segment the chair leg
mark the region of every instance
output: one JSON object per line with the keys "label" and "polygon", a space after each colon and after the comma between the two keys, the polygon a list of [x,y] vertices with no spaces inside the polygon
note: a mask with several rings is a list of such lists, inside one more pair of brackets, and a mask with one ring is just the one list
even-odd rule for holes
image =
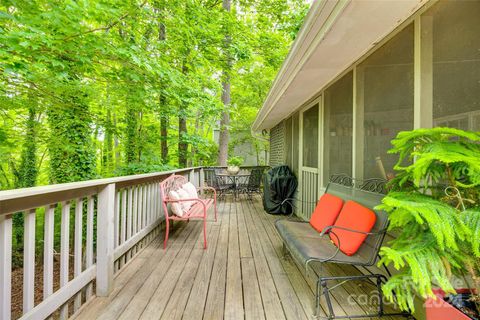
{"label": "chair leg", "polygon": [[325,300],[326,300],[329,312],[328,319],[333,319],[335,318],[335,314],[334,312],[332,303],[330,298],[329,291],[327,284],[327,282],[321,278],[320,279],[321,285],[323,289],[323,295],[325,295]]}
{"label": "chair leg", "polygon": [[319,318],[320,308],[320,278],[318,278],[317,281],[316,287],[315,304],[315,317]]}
{"label": "chair leg", "polygon": [[164,249],[166,249],[167,241],[168,241],[169,231],[169,219],[167,219],[169,218],[165,219],[166,223],[165,239],[164,240]]}
{"label": "chair leg", "polygon": [[206,217],[206,213],[205,212],[204,219],[203,227],[204,239],[204,249],[207,249],[207,242],[206,229],[207,221]]}
{"label": "chair leg", "polygon": [[215,218],[215,222],[217,222],[217,200],[215,196],[214,203],[214,210]]}

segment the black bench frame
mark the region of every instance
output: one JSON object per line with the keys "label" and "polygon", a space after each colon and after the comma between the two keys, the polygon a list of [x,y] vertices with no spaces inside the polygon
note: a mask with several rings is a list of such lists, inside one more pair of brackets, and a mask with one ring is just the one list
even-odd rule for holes
{"label": "black bench frame", "polygon": [[[313,229],[308,222],[304,221],[299,222],[288,219],[277,220],[275,224],[278,232],[283,240],[284,253],[290,252],[291,256],[298,261],[304,263],[305,269],[307,275],[309,264],[318,263],[320,267],[319,275],[316,283],[315,304],[315,318],[326,318],[319,315],[321,296],[325,296],[328,312],[326,319],[357,318],[366,318],[388,316],[403,316],[412,319],[411,313],[400,312],[396,313],[388,313],[384,312],[382,285],[387,279],[385,275],[378,273],[373,273],[365,267],[369,274],[350,276],[341,276],[325,277],[321,276],[323,263],[348,264],[361,267],[373,266],[379,257],[378,253],[382,245],[389,224],[388,217],[386,212],[374,210],[378,220],[370,233],[346,228],[341,229],[368,235],[366,239],[356,254],[352,256],[346,256],[335,246],[329,241],[327,233],[336,236],[339,244],[340,241],[332,229],[339,227],[328,226],[320,233]],[[334,312],[329,291],[351,280],[373,281],[378,290],[379,308],[377,313],[369,314],[337,316]],[[386,181],[382,179],[356,180],[346,175],[333,175],[330,180],[325,192],[341,197],[344,201],[352,200],[372,209],[380,202],[384,195]],[[342,281],[330,289],[327,285],[329,281]],[[330,254],[324,254],[329,250],[318,250],[322,245],[324,249],[329,246]],[[388,269],[384,266],[386,272],[390,276]],[[315,252],[321,253],[315,256]]]}

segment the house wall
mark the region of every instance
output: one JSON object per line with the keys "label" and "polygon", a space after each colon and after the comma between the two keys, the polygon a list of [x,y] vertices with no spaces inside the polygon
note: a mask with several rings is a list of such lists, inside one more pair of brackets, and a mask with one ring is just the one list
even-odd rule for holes
{"label": "house wall", "polygon": [[[360,179],[393,177],[396,156],[386,153],[391,147],[390,141],[401,131],[425,127],[444,126],[468,130],[480,131],[480,43],[478,36],[480,32],[480,0],[464,1],[433,1],[418,12],[358,61],[342,73],[331,84],[302,106],[300,111],[285,119],[281,124],[287,128],[283,143],[286,162],[296,173],[299,178],[299,193],[297,198],[304,200],[315,194],[317,198],[322,194],[331,174],[346,173]],[[319,129],[317,133],[319,142],[318,155],[317,179],[304,179],[305,175],[311,175],[315,168],[304,168],[301,157],[313,146],[305,143],[302,134],[306,133],[301,114],[316,104],[320,107]],[[309,218],[312,206],[300,205],[297,214],[305,219]],[[283,136],[272,134],[271,138],[275,146],[279,144]],[[417,319],[424,319],[419,305]]]}
{"label": "house wall", "polygon": [[[271,165],[286,163],[302,178],[304,164],[298,162],[313,151],[318,153],[317,169],[319,178],[316,187],[320,196],[331,174],[346,173],[360,179],[379,177],[384,178],[394,176],[396,156],[386,153],[391,147],[390,141],[401,131],[424,127],[443,126],[480,131],[480,43],[477,38],[480,33],[480,0],[464,1],[447,1],[433,1],[422,10],[418,12],[358,61],[345,71],[334,81],[303,106],[300,111],[285,119],[271,130]],[[302,147],[302,133],[305,129],[302,124],[302,113],[318,103],[320,122],[317,134],[320,148],[313,144],[305,143]]]}
{"label": "house wall", "polygon": [[285,131],[285,121],[282,121],[270,130],[270,154],[269,165],[273,167],[274,166],[285,164],[286,160],[285,152],[286,146]]}

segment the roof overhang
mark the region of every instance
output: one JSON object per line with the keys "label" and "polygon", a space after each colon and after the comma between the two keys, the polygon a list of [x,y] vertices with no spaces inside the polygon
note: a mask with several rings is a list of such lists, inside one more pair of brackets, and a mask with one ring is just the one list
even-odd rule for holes
{"label": "roof overhang", "polygon": [[314,2],[296,39],[293,44],[289,53],[274,81],[265,101],[252,127],[253,132],[271,128],[287,117],[298,109],[322,90],[333,80],[353,64],[425,4],[429,0],[320,0]]}

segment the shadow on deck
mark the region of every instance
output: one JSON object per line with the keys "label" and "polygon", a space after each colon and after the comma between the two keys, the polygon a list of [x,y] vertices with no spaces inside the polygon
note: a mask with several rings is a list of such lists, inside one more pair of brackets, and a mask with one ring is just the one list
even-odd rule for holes
{"label": "shadow on deck", "polygon": [[[314,312],[314,292],[316,277],[314,270],[309,270],[306,278],[302,269],[288,257],[283,258],[282,243],[274,228],[274,222],[278,217],[264,213],[259,197],[252,201],[242,198],[235,202],[228,196],[225,201],[219,202],[218,221],[214,223],[212,214],[208,226],[208,250],[203,250],[202,221],[176,222],[171,233],[167,250],[163,250],[163,232],[147,246],[117,274],[113,293],[107,298],[95,298],[81,308],[75,319],[218,319],[311,319]],[[338,316],[374,312],[378,302],[370,300],[376,287],[366,282],[360,283],[351,282],[332,290],[334,311]],[[331,275],[345,275],[360,274],[358,270],[350,266],[326,265],[324,270]],[[321,308],[327,308],[323,300]]]}

